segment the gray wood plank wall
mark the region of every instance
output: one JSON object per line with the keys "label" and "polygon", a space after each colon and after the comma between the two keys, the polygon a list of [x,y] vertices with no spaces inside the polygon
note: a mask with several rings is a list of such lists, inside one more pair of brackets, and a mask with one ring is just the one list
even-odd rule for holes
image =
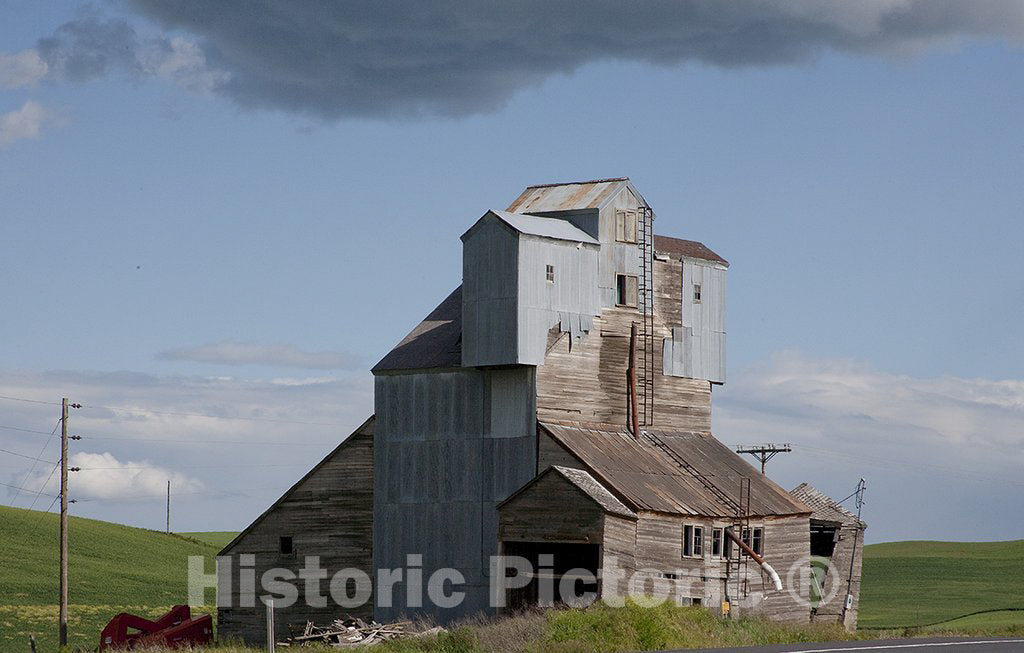
{"label": "gray wood plank wall", "polygon": [[[218,638],[223,639],[241,638],[250,644],[264,644],[266,629],[264,604],[258,598],[250,596],[244,601],[239,581],[240,555],[253,556],[258,596],[262,596],[259,586],[262,575],[271,568],[283,568],[296,572],[305,565],[305,556],[319,556],[321,566],[332,576],[339,570],[350,568],[360,569],[373,579],[372,549],[373,503],[373,456],[374,426],[372,421],[353,435],[331,456],[258,521],[227,553],[231,563],[230,606],[218,609]],[[323,624],[338,617],[341,609],[329,599],[325,608],[314,608],[300,600],[294,606],[276,610],[276,632],[286,634],[288,623],[302,628],[308,619]],[[344,612],[365,618],[373,616],[372,596],[370,602],[360,608],[345,608]],[[294,554],[280,554],[281,536],[293,537]],[[321,581],[320,594],[329,596],[328,581]],[[221,565],[222,580],[226,569]]]}
{"label": "gray wood plank wall", "polygon": [[[564,337],[558,340],[546,356],[544,365],[537,367],[537,407],[539,419],[583,421],[625,425],[627,417],[626,396],[626,372],[628,356],[630,324],[639,319],[639,313],[633,309],[614,308],[605,310],[595,321],[595,329],[569,350],[569,339]],[[709,381],[668,376],[657,373],[655,380],[654,426],[665,429],[707,432],[711,431],[711,389]],[[655,369],[660,373],[661,337],[655,339]],[[665,319],[655,312],[656,332],[666,334]]]}

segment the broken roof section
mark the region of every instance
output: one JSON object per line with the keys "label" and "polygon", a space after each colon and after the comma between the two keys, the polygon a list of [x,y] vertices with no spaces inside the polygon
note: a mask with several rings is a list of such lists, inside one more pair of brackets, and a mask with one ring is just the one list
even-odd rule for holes
{"label": "broken roof section", "polygon": [[605,512],[632,519],[636,519],[637,515],[627,507],[604,486],[584,470],[554,465],[542,472],[516,491],[506,499],[497,505],[499,509],[532,486],[549,473],[555,473],[563,477],[599,505]]}
{"label": "broken roof section", "polygon": [[728,267],[730,263],[725,259],[700,242],[664,236],[654,234],[654,248],[657,253],[664,254],[676,258],[691,258],[716,262]]}
{"label": "broken roof section", "polygon": [[510,205],[507,210],[516,213],[536,213],[577,210],[599,209],[613,199],[623,187],[627,187],[642,205],[647,206],[646,201],[627,177],[615,178],[586,181],[536,185],[528,187]]}
{"label": "broken roof section", "polygon": [[808,514],[812,511],[708,433],[652,430],[648,431],[671,450],[671,454],[654,444],[654,440],[643,436],[636,438],[624,429],[610,425],[544,421],[540,423],[540,428],[583,464],[589,473],[632,509],[672,514],[732,517],[735,509],[725,503],[700,480],[673,460],[673,456],[682,459],[723,494],[732,497],[737,495],[741,478],[749,478],[751,485],[750,512],[755,516]]}
{"label": "broken roof section", "polygon": [[398,370],[461,367],[461,330],[462,288],[461,284],[445,299],[372,369],[373,373]]}
{"label": "broken roof section", "polygon": [[[842,507],[839,503],[807,483],[802,483],[790,491],[791,495],[801,502],[807,505],[812,510],[811,519],[817,521],[827,522],[835,524],[852,525],[858,524],[858,518],[851,512]],[[862,528],[866,527],[865,523],[861,521],[859,523]]]}
{"label": "broken roof section", "polygon": [[463,239],[483,220],[492,215],[517,232],[523,234],[532,235],[560,240],[598,245],[601,243],[571,223],[563,219],[534,216],[495,210],[491,209],[486,213],[462,236]]}

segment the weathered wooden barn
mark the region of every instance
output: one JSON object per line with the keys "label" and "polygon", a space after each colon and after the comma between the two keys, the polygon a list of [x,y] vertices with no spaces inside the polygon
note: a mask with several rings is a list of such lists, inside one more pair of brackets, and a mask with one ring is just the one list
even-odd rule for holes
{"label": "weathered wooden barn", "polygon": [[[528,187],[505,211],[488,210],[463,235],[463,282],[374,367],[376,414],[223,550],[236,574],[222,578],[222,590],[233,605],[219,609],[220,634],[259,641],[265,628],[263,612],[253,606],[251,588],[240,586],[238,568],[296,568],[307,555],[317,555],[329,574],[348,568],[365,569],[373,599],[361,607],[296,605],[278,612],[279,625],[326,620],[342,612],[385,620],[404,614],[430,614],[442,621],[493,610],[491,557],[500,553],[553,564],[545,573],[556,581],[583,572],[595,580],[575,584],[605,598],[656,591],[715,610],[801,621],[811,619],[810,553],[831,527],[837,556],[860,541],[847,530],[864,526],[834,519],[831,499],[805,488],[789,494],[712,436],[712,388],[725,382],[725,312],[727,261],[700,243],[653,235],[654,212],[627,178]],[[465,600],[444,609],[415,598],[403,581],[379,585],[376,570],[408,568],[412,564],[427,579],[436,569],[457,568]],[[503,598],[511,608],[542,599],[540,572],[526,586],[510,589]],[[613,558],[624,578],[605,577]],[[843,611],[829,606],[816,612],[837,619]]]}

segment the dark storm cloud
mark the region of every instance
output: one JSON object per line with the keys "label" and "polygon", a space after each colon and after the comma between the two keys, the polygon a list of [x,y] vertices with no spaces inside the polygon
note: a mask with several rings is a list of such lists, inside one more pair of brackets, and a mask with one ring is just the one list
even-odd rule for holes
{"label": "dark storm cloud", "polygon": [[[844,2],[787,2],[779,0],[714,0],[630,2],[607,0],[583,3],[546,0],[487,2],[343,2],[335,0],[120,0],[135,11],[169,29],[188,31],[197,39],[192,71],[207,72],[208,89],[227,95],[244,106],[287,110],[333,119],[349,116],[456,115],[485,112],[499,107],[518,90],[591,62],[616,59],[668,65],[691,61],[726,67],[778,65],[805,61],[826,50],[871,54],[901,55],[971,37],[1024,38],[1024,2],[990,0],[867,0]],[[85,29],[62,27],[63,42],[79,44],[62,63],[68,77],[94,76],[110,66],[131,67],[135,59],[118,62],[133,38],[126,24],[94,22]],[[41,52],[52,46],[43,39]]]}

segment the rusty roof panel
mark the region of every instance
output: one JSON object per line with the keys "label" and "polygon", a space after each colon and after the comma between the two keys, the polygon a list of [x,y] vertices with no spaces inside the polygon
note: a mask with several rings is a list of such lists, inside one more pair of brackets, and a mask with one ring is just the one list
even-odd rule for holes
{"label": "rusty roof panel", "polygon": [[656,252],[665,254],[711,261],[719,263],[728,267],[728,261],[700,242],[687,240],[664,236],[654,235],[654,247]]}
{"label": "rusty roof panel", "polygon": [[[540,427],[583,463],[596,478],[635,509],[674,514],[733,517],[733,509],[720,499],[697,478],[680,466],[664,451],[647,438],[636,439],[624,429],[613,426],[564,422],[542,422]],[[741,477],[751,478],[751,514],[757,516],[806,514],[811,511],[708,433],[651,430],[649,431],[723,493],[738,498]]]}
{"label": "rusty roof panel", "polygon": [[612,195],[628,183],[628,177],[611,179],[532,186],[525,189],[521,194],[508,208],[508,212],[527,213],[571,210],[594,209],[600,208]]}

